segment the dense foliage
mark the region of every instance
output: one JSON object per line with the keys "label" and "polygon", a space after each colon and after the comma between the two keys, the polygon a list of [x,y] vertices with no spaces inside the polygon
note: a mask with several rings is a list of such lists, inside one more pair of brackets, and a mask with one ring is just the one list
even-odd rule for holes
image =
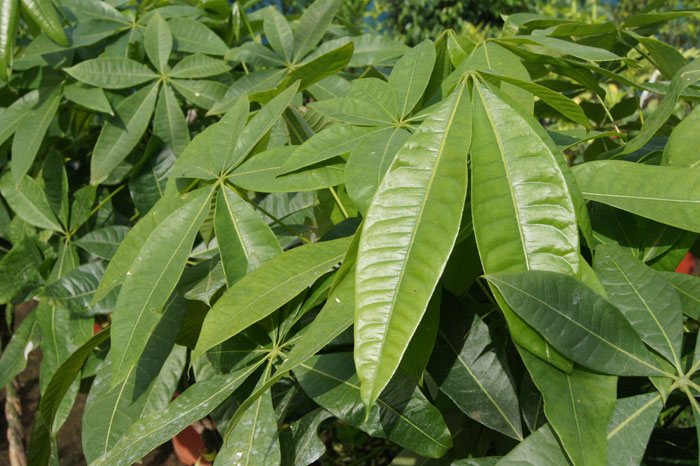
{"label": "dense foliage", "polygon": [[0,102],[0,194],[0,299],[12,324],[14,304],[33,300],[39,305],[18,324],[0,359],[0,387],[24,370],[29,352],[41,347],[41,397],[28,451],[31,465],[58,464],[56,437],[80,391],[89,393],[83,418],[83,451],[89,465],[130,465],[196,421],[208,418],[215,465],[307,465],[325,454],[316,430],[330,419],[402,448],[400,464],[563,465],[639,464],[642,460],[694,464],[699,456],[694,424],[700,421],[700,278],[673,272],[700,234],[699,62],[654,37],[667,21],[694,17],[696,10],[664,10],[660,1],[621,21],[590,23],[526,14],[509,15],[499,37],[477,43],[449,29],[411,48],[386,36],[359,33],[352,21],[340,20],[341,0],[318,0],[299,16],[215,0],[199,4],[86,0],[0,0]]}

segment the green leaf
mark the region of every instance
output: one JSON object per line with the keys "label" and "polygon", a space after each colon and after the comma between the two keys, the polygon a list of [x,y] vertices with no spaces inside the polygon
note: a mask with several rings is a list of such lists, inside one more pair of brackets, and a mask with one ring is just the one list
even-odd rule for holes
{"label": "green leaf", "polygon": [[625,144],[622,154],[629,154],[643,148],[669,118],[672,114],[681,95],[689,86],[700,80],[700,59],[695,59],[687,65],[682,68],[674,75],[667,93],[652,114],[645,120],[639,133],[632,139]]}
{"label": "green leaf", "polygon": [[0,22],[0,81],[8,81],[11,73],[14,51],[14,43],[15,43],[19,12],[19,0],[3,1],[0,5],[0,18],[3,18]]}
{"label": "green leaf", "polygon": [[342,159],[335,159],[320,163],[311,167],[285,175],[277,176],[284,164],[294,151],[294,146],[279,146],[252,156],[232,171],[227,179],[232,183],[241,188],[258,192],[300,192],[313,191],[342,184],[345,178],[345,165]]}
{"label": "green leaf", "polygon": [[540,35],[532,35],[528,36],[518,36],[500,39],[499,42],[504,43],[512,43],[525,45],[528,50],[541,55],[556,57],[560,57],[568,55],[585,60],[594,61],[613,61],[622,59],[623,58],[610,51],[602,48],[585,45],[571,41]]}
{"label": "green leaf", "polygon": [[11,105],[0,112],[0,144],[4,143],[15,131],[18,125],[29,112],[39,103],[40,97],[39,89],[24,94],[21,98],[16,99]]}
{"label": "green leaf", "polygon": [[133,87],[146,82],[156,79],[158,76],[146,66],[136,61],[127,58],[117,57],[106,57],[87,60],[69,68],[64,68],[64,71],[77,80],[90,85],[107,89],[119,89]]}
{"label": "green leaf", "polygon": [[608,465],[641,465],[648,441],[663,406],[660,394],[650,393],[618,399],[615,405],[615,409],[609,425],[607,434],[608,444]]}
{"label": "green leaf", "polygon": [[385,133],[384,128],[350,126],[341,124],[328,127],[309,138],[302,144],[295,147],[277,174],[282,175],[287,174],[349,152],[360,144],[366,139],[378,133]]}
{"label": "green leaf", "polygon": [[385,34],[367,33],[352,38],[355,45],[353,57],[348,65],[352,67],[360,67],[385,64],[407,52],[408,47],[398,40]]}
{"label": "green leaf", "polygon": [[313,4],[306,9],[296,26],[294,34],[293,51],[293,58],[294,62],[298,62],[312,50],[324,36],[330,25],[341,4],[341,0],[316,0]]}
{"label": "green leaf", "polygon": [[175,41],[174,46],[175,50],[179,52],[200,53],[218,56],[224,56],[229,49],[224,42],[211,30],[199,21],[190,18],[182,17],[177,17],[168,21],[172,33]]}
{"label": "green leaf", "polygon": [[306,414],[298,420],[292,423],[290,426],[292,433],[292,441],[294,445],[294,466],[306,466],[313,463],[321,458],[326,451],[326,447],[319,437],[318,430],[321,424],[333,415],[320,408]]}
{"label": "green leaf", "polygon": [[679,123],[673,130],[664,148],[663,157],[663,164],[668,165],[691,168],[695,168],[700,166],[700,157],[694,150],[688,150],[688,148],[697,147],[700,142],[700,132],[696,131],[700,123],[700,106],[698,106]]}
{"label": "green leaf", "polygon": [[160,14],[156,11],[151,17],[144,35],[144,45],[146,53],[149,59],[158,71],[162,73],[166,71],[167,64],[173,47],[173,38],[167,23]]}
{"label": "green leaf", "polygon": [[116,108],[116,116],[112,118],[103,126],[94,148],[91,163],[91,184],[98,184],[105,180],[116,167],[122,162],[138,143],[148,126],[158,95],[158,85],[157,83],[142,89],[123,100]]}
{"label": "green leaf", "polygon": [[495,349],[488,328],[484,322],[474,315],[465,318],[462,308],[457,312],[443,313],[437,341],[428,370],[438,386],[462,411],[477,422],[517,440],[523,439],[518,398],[514,383],[503,354],[499,354]]}
{"label": "green leaf", "polygon": [[250,204],[231,189],[222,186],[217,195],[214,225],[221,259],[226,277],[227,285],[230,287],[247,273],[252,271],[268,260],[283,252],[274,234],[262,217]]}
{"label": "green leaf", "polygon": [[26,222],[39,228],[62,232],[63,228],[52,211],[45,192],[36,180],[25,175],[16,183],[11,173],[7,173],[0,181],[0,191],[4,199],[13,211]]}
{"label": "green leaf", "polygon": [[12,249],[4,255],[0,261],[0,303],[7,304],[21,292],[32,289],[43,282],[41,274],[41,267],[44,259],[35,241],[31,238],[24,238],[13,245]]}
{"label": "green leaf", "polygon": [[495,78],[506,83],[512,84],[533,94],[562,115],[572,121],[580,124],[587,128],[591,127],[590,123],[583,110],[576,102],[562,94],[536,83],[498,74],[479,71],[483,75]]}
{"label": "green leaf", "polygon": [[4,388],[16,376],[25,369],[30,352],[38,348],[41,336],[41,330],[38,325],[36,311],[27,315],[14,332],[11,339],[3,349],[2,355],[0,358],[0,388]]}
{"label": "green leaf", "polygon": [[270,7],[265,12],[263,27],[267,40],[274,51],[288,63],[290,63],[292,59],[294,47],[294,38],[292,30],[285,17],[274,7]]}
{"label": "green leaf", "polygon": [[128,233],[118,247],[109,263],[99,287],[95,294],[94,302],[98,301],[107,296],[115,288],[122,284],[128,272],[139,253],[143,245],[155,229],[159,225],[173,212],[182,205],[192,199],[196,192],[181,196],[171,196],[163,197]]}
{"label": "green leaf", "polygon": [[425,40],[404,54],[398,61],[394,67],[388,79],[388,83],[393,89],[396,94],[399,112],[398,116],[402,118],[410,114],[413,109],[421,98],[427,86],[432,73],[436,58],[435,46],[433,42],[429,40]]}
{"label": "green leaf", "polygon": [[[305,88],[317,82],[334,75],[345,67],[352,57],[354,45],[352,42],[348,42],[343,45],[319,55],[313,54],[291,71],[288,78],[292,81],[301,80],[301,88]],[[332,44],[330,42],[323,45]],[[323,50],[319,47],[318,51]]]}
{"label": "green leaf", "polygon": [[556,436],[549,425],[544,425],[516,446],[511,452],[498,462],[498,466],[522,466],[526,465],[549,466],[560,466],[569,464],[568,459]]}
{"label": "green leaf", "polygon": [[681,302],[671,285],[663,276],[633,257],[623,248],[613,245],[600,245],[595,249],[594,268],[607,293],[609,299],[622,313],[645,342],[672,363],[682,373],[680,360],[683,332],[683,320]]}
{"label": "green leaf", "polygon": [[196,359],[209,349],[239,333],[256,322],[264,318],[289,301],[320,277],[342,261],[349,243],[348,237],[331,241],[308,244],[285,252],[269,260],[234,284],[216,303],[206,315],[197,345],[193,353],[192,360]]}
{"label": "green leaf", "polygon": [[227,90],[227,86],[221,83],[215,81],[201,80],[190,81],[190,80],[173,79],[171,83],[178,92],[189,101],[194,104],[205,109],[210,109],[217,102],[222,100]]}
{"label": "green leaf", "polygon": [[253,116],[245,127],[240,133],[232,153],[227,157],[223,166],[225,171],[229,171],[240,165],[278,120],[284,111],[291,103],[299,88],[299,82],[295,82],[268,102]]}
{"label": "green leaf", "polygon": [[148,340],[161,317],[162,312],[183,271],[199,228],[209,213],[211,201],[211,192],[205,188],[195,196],[172,213],[151,232],[127,272],[113,312],[112,327],[112,348],[110,354],[113,366],[112,387],[124,380],[140,358]]}
{"label": "green leaf", "polygon": [[199,54],[193,54],[187,56],[177,63],[167,75],[172,78],[196,79],[214,76],[226,73],[231,69],[225,61],[213,58],[207,55]]}
{"label": "green leaf", "polygon": [[112,293],[109,298],[102,301],[96,306],[90,306],[90,302],[104,273],[104,267],[101,262],[89,262],[73,269],[57,280],[47,285],[41,293],[40,297],[55,306],[60,307],[77,315],[86,316],[101,314],[106,314],[112,311],[116,298],[116,293]]}
{"label": "green leaf", "polygon": [[111,115],[114,114],[112,107],[105,94],[101,88],[93,88],[83,86],[77,83],[67,85],[63,89],[63,93],[66,98],[71,101],[86,108]]}
{"label": "green leaf", "polygon": [[132,425],[124,436],[105,454],[91,463],[91,466],[126,466],[130,465],[156,447],[169,440],[191,424],[203,418],[232,394],[259,365],[259,363],[227,374],[216,375],[206,380],[195,383],[181,394],[166,407],[141,417]]}
{"label": "green leaf", "polygon": [[419,323],[456,240],[467,190],[467,155],[471,140],[471,108],[466,85],[462,85],[428,117],[397,154],[377,190],[364,221],[358,254],[356,284],[355,361],[362,389],[362,399],[369,410],[396,370],[414,332]]}
{"label": "green leaf", "polygon": [[362,126],[389,126],[396,122],[398,110],[396,97],[393,88],[383,81],[376,78],[363,78],[352,82],[349,96],[327,99],[312,103],[311,108],[330,118],[345,123]]}
{"label": "green leaf", "polygon": [[373,132],[367,137],[358,142],[353,149],[349,157],[345,170],[346,179],[345,181],[348,194],[361,212],[366,212],[376,191],[400,148],[404,145],[411,134],[405,129],[401,128],[384,128],[379,132]]}
{"label": "green leaf", "polygon": [[63,46],[68,46],[68,40],[63,29],[59,15],[50,0],[21,0],[21,4],[23,9],[36,25],[55,42]]}
{"label": "green leaf", "polygon": [[176,157],[181,155],[190,141],[189,129],[184,115],[170,86],[165,84],[160,90],[158,100],[155,109],[153,124],[153,134],[158,137],[172,149]]}
{"label": "green leaf", "polygon": [[670,272],[661,272],[661,275],[666,278],[673,287],[680,299],[681,305],[684,313],[693,319],[700,321],[700,278],[695,276],[685,274]]}
{"label": "green leaf", "polygon": [[521,351],[524,362],[534,382],[542,393],[544,400],[544,411],[551,425],[556,432],[568,455],[574,465],[601,465],[606,463],[607,453],[607,427],[615,406],[617,383],[617,377],[596,374],[575,368],[570,374],[562,372],[527,352]]}
{"label": "green leaf", "polygon": [[27,173],[31,167],[38,153],[45,135],[58,109],[61,99],[62,94],[60,88],[56,88],[47,95],[40,99],[39,105],[28,112],[26,116],[18,123],[12,143],[12,157],[11,170],[14,177],[15,181],[19,182],[23,175]]}
{"label": "green leaf", "polygon": [[[57,152],[51,150],[44,160],[42,171],[42,176],[47,199],[52,210],[62,225],[69,225],[69,188],[67,175],[64,164],[64,156]],[[78,191],[74,194],[77,195]]]}
{"label": "green leaf", "polygon": [[[503,99],[500,93],[494,93],[484,85],[474,82],[474,143],[472,147],[471,174],[471,205],[475,236],[483,268],[486,273],[540,269],[576,274],[579,266],[579,249],[575,210],[566,178],[550,145],[543,139],[535,128],[539,123],[525,114],[517,111]],[[543,339],[527,326],[506,306],[501,306],[514,341],[529,351],[564,370],[569,370],[571,366],[560,354],[550,348]]]}
{"label": "green leaf", "polygon": [[[145,150],[147,159],[130,178],[129,183],[129,190],[134,203],[135,208],[141,213],[146,213],[164,196],[168,186],[169,174],[176,161],[175,154],[169,146],[163,145],[159,138],[151,138]],[[171,187],[175,186],[171,182]]]}
{"label": "green leaf", "polygon": [[619,310],[594,291],[571,276],[554,272],[530,270],[525,272],[488,275],[488,280],[496,287],[510,307],[558,350],[576,362],[591,369],[614,375],[663,375],[664,371],[657,367],[651,352],[645,347],[641,339]]}
{"label": "green leaf", "polygon": [[258,397],[254,404],[248,407],[233,431],[217,454],[215,464],[225,466],[231,464],[272,465],[281,463],[281,455],[276,412],[273,405],[271,392],[268,390]]}
{"label": "green leaf", "polygon": [[194,138],[192,142],[187,146],[171,171],[169,176],[194,177],[205,179],[215,179],[220,176],[231,163],[237,142],[244,128],[248,117],[249,103],[247,98],[243,95],[220,121],[209,126]]}
{"label": "green leaf", "polygon": [[128,227],[120,225],[111,225],[98,229],[92,230],[73,242],[73,244],[98,257],[104,259],[109,259],[113,256],[120,244],[124,239],[129,231]]}
{"label": "green leaf", "polygon": [[162,318],[149,340],[142,357],[127,378],[114,387],[110,383],[112,375],[111,358],[107,357],[98,370],[87,400],[83,420],[83,452],[90,463],[110,450],[139,418],[149,413],[166,408],[178,385],[186,360],[186,347],[172,347],[185,311],[185,302],[181,299],[175,304],[166,309]]}
{"label": "green leaf", "polygon": [[645,165],[623,161],[605,160],[581,164],[573,168],[573,172],[585,198],[606,204],[658,222],[694,232],[700,232],[700,183],[695,172],[683,167]]}
{"label": "green leaf", "polygon": [[350,352],[311,357],[308,362],[300,365],[294,372],[307,395],[335,416],[351,425],[356,426],[371,435],[377,437],[385,437],[398,444],[427,457],[436,458],[443,456],[452,445],[452,439],[439,411],[428,402],[419,389],[412,384],[404,374],[398,373],[397,381],[385,391],[366,417],[360,396],[360,389],[357,376],[354,371],[353,362]]}

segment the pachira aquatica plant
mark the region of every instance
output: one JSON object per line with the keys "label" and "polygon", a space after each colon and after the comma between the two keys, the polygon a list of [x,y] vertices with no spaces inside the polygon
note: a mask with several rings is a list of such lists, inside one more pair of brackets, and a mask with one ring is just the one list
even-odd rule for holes
{"label": "pachira aquatica plant", "polygon": [[[449,30],[412,48],[335,20],[341,0],[317,0],[301,15],[287,18],[271,7],[254,10],[252,2],[168,3],[86,0],[56,1],[56,30],[17,20],[16,2],[0,0],[2,67],[1,109],[0,295],[13,335],[0,356],[0,386],[8,385],[26,366],[28,352],[41,347],[40,400],[27,452],[32,465],[59,464],[56,437],[79,393],[88,393],[83,416],[82,450],[89,465],[130,465],[198,420],[208,418],[210,458],[217,465],[307,465],[325,455],[318,428],[332,421],[385,441],[384,455],[399,455],[396,464],[512,465],[627,465],[650,461],[696,464],[699,452],[694,426],[700,419],[699,277],[673,273],[684,255],[697,246],[700,229],[700,62],[656,39],[653,33],[668,20],[694,17],[696,10],[667,11],[659,1],[621,23],[586,23],[519,13],[508,17],[501,36],[477,44]],[[13,305],[30,301],[37,306],[16,325]],[[652,83],[640,78],[655,71],[662,77]]]}

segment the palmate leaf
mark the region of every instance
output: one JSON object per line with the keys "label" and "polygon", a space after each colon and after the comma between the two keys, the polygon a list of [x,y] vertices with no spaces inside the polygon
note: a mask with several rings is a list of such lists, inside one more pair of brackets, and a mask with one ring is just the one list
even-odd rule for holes
{"label": "palmate leaf", "polygon": [[700,232],[700,179],[695,172],[684,167],[666,166],[656,166],[612,160],[585,163],[574,167],[573,171],[583,195],[587,199],[606,204],[658,222],[694,232]]}
{"label": "palmate leaf", "polygon": [[181,275],[199,229],[209,213],[212,194],[208,188],[203,188],[200,192],[186,203],[179,207],[154,229],[144,243],[127,272],[113,313],[110,357],[112,361],[112,387],[126,379],[141,355],[154,329],[162,315],[162,311]]}
{"label": "palmate leaf", "polygon": [[370,408],[395,372],[424,312],[456,239],[467,188],[467,153],[471,140],[471,106],[466,84],[462,85],[431,114],[397,154],[372,201],[364,221],[357,259],[355,335],[355,362],[362,389],[362,401]]}
{"label": "palmate leaf", "polygon": [[601,245],[595,249],[594,268],[606,291],[609,299],[625,316],[645,342],[672,363],[682,372],[680,358],[683,333],[683,320],[680,300],[670,283],[652,269],[634,258],[623,248],[610,245]]}
{"label": "palmate leaf", "polygon": [[[483,84],[475,82],[474,109],[474,143],[472,147],[471,178],[471,205],[475,236],[483,269],[487,273],[541,269],[577,274],[579,265],[579,249],[575,210],[566,178],[552,149],[534,128],[540,123],[515,109],[504,100],[504,95],[493,91]],[[518,318],[507,306],[501,306],[514,341],[529,351],[564,370],[571,369],[571,363],[550,348],[544,340]]]}
{"label": "palmate leaf", "polygon": [[559,351],[581,365],[600,372],[617,375],[665,375],[664,371],[657,366],[652,355],[633,328],[616,308],[601,296],[571,276],[554,272],[530,270],[525,272],[488,275],[487,279],[496,287],[510,307]]}
{"label": "palmate leaf", "polygon": [[205,317],[197,345],[193,353],[192,360],[196,359],[209,349],[234,336],[256,322],[264,318],[286,303],[321,276],[342,261],[349,244],[349,237],[335,240],[308,244],[285,252],[269,260],[234,284],[217,302]]}

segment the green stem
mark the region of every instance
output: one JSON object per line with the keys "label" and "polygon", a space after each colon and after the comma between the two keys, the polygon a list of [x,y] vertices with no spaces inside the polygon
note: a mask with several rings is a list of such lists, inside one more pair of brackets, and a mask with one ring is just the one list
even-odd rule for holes
{"label": "green stem", "polygon": [[346,209],[337,193],[333,187],[328,187],[329,190],[339,208],[345,219],[351,218],[350,217]]}

